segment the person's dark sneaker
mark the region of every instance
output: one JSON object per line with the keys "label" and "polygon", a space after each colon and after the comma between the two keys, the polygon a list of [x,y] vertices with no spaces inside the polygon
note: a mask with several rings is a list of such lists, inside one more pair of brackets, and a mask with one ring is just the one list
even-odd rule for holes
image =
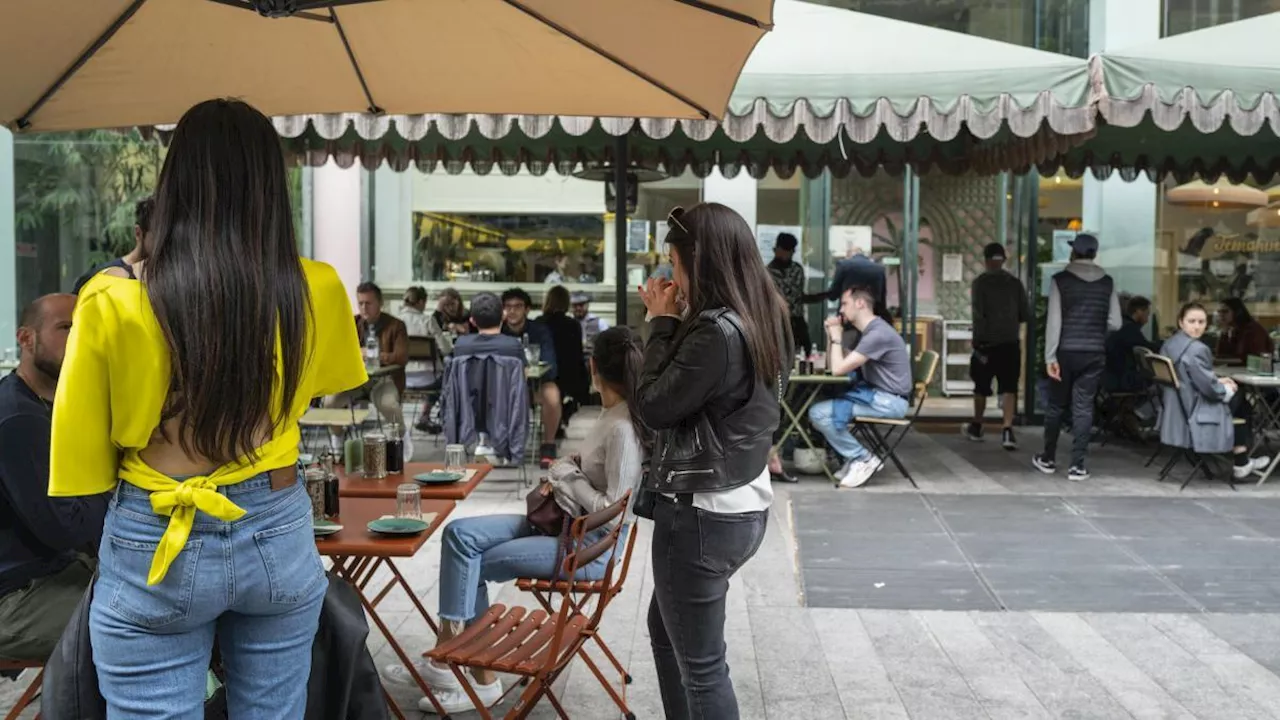
{"label": "person's dark sneaker", "polygon": [[979,423],[969,422],[962,425],[962,434],[971,441],[978,442],[983,441],[983,426]]}
{"label": "person's dark sneaker", "polygon": [[1002,447],[1007,450],[1012,451],[1017,449],[1017,442],[1012,428],[1008,427],[1002,429],[1001,442]]}
{"label": "person's dark sneaker", "polygon": [[1045,474],[1054,474],[1056,471],[1056,464],[1053,460],[1046,458],[1039,454],[1033,456],[1032,463],[1036,469]]}
{"label": "person's dark sneaker", "polygon": [[564,426],[562,426],[557,429],[555,438],[558,440],[562,440],[566,439],[566,430]]}
{"label": "person's dark sneaker", "polygon": [[541,469],[547,469],[553,464],[556,459],[556,445],[553,443],[541,445],[539,455],[539,465]]}
{"label": "person's dark sneaker", "polygon": [[1076,465],[1069,468],[1068,474],[1067,476],[1070,481],[1080,482],[1088,480],[1091,476],[1089,472],[1081,465]]}

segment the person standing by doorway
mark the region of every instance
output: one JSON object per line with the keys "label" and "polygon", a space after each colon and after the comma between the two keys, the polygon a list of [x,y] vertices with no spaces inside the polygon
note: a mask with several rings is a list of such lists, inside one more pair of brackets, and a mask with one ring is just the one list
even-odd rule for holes
{"label": "person standing by doorway", "polygon": [[1052,277],[1048,302],[1045,345],[1046,372],[1051,381],[1044,430],[1044,448],[1042,453],[1033,457],[1033,465],[1044,474],[1056,473],[1056,449],[1064,414],[1069,411],[1072,424],[1073,444],[1068,479],[1082,482],[1090,477],[1084,463],[1093,422],[1094,402],[1106,364],[1106,334],[1121,327],[1121,313],[1113,279],[1095,263],[1099,245],[1097,237],[1083,232],[1072,241],[1070,263]]}
{"label": "person standing by doorway", "polygon": [[797,238],[789,233],[780,233],[776,239],[773,259],[767,267],[779,292],[787,303],[789,315],[789,323],[795,347],[803,350],[806,356],[812,352],[812,346],[808,325],[804,316],[804,307],[805,271],[803,265],[795,261],[794,257],[798,242]]}
{"label": "person standing by doorway", "polygon": [[1016,449],[1016,439],[1012,428],[1015,416],[1018,386],[1021,374],[1021,325],[1028,321],[1029,313],[1025,288],[1018,278],[1004,269],[1006,258],[1005,248],[1000,243],[989,243],[984,249],[985,271],[973,280],[971,293],[973,332],[970,377],[974,384],[974,416],[964,427],[964,433],[971,441],[983,440],[983,424],[987,401],[993,394],[993,381],[998,383],[1002,406],[1001,444],[1007,451]]}

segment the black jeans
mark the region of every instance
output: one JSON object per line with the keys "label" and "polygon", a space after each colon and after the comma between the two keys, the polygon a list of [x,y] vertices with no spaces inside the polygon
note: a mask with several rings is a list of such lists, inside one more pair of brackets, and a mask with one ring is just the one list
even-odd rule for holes
{"label": "black jeans", "polygon": [[727,664],[724,631],[727,593],[731,576],[755,554],[764,538],[768,513],[716,514],[659,495],[655,503],[652,548],[654,591],[648,614],[648,624],[664,709],[668,720],[736,720],[740,715]]}
{"label": "black jeans", "polygon": [[1092,430],[1095,400],[1105,368],[1105,353],[1059,351],[1058,356],[1061,381],[1050,381],[1049,401],[1044,424],[1044,457],[1054,461],[1061,428],[1063,414],[1069,410],[1071,419],[1071,430],[1073,437],[1071,465],[1083,467]]}

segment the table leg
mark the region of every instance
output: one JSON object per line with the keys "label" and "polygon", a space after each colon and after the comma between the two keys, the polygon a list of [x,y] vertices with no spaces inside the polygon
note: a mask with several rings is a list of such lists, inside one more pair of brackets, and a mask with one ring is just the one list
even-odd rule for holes
{"label": "table leg", "polygon": [[[787,438],[795,432],[799,435],[809,449],[814,450],[819,450],[808,433],[802,425],[802,419],[807,416],[808,409],[814,404],[821,392],[823,386],[816,384],[810,387],[808,394],[798,411],[793,412],[789,403],[784,403],[783,408],[791,422],[774,449],[776,453]],[[831,483],[838,482],[834,474],[828,466],[824,458],[822,465],[823,472]]]}
{"label": "table leg", "polygon": [[[347,568],[348,557],[334,557],[334,567],[337,572],[357,589],[357,593],[367,614],[377,627],[410,675],[434,707],[439,716],[447,715],[430,687],[422,678],[408,655],[396,640],[393,634],[378,614],[376,608],[368,599],[361,588],[357,586]],[[383,686],[383,691],[396,715],[403,720],[404,716],[397,705]]]}

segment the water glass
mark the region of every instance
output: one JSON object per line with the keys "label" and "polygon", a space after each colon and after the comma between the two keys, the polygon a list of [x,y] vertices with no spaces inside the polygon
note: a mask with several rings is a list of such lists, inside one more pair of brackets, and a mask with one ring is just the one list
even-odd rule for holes
{"label": "water glass", "polygon": [[395,518],[402,518],[420,520],[422,516],[421,505],[420,486],[415,483],[404,483],[397,487]]}
{"label": "water glass", "polygon": [[458,444],[448,444],[445,449],[445,461],[446,471],[453,472],[461,472],[465,470],[466,460],[466,449],[464,445]]}
{"label": "water glass", "polygon": [[530,344],[525,348],[526,360],[531,367],[540,363],[540,345],[536,344]]}

